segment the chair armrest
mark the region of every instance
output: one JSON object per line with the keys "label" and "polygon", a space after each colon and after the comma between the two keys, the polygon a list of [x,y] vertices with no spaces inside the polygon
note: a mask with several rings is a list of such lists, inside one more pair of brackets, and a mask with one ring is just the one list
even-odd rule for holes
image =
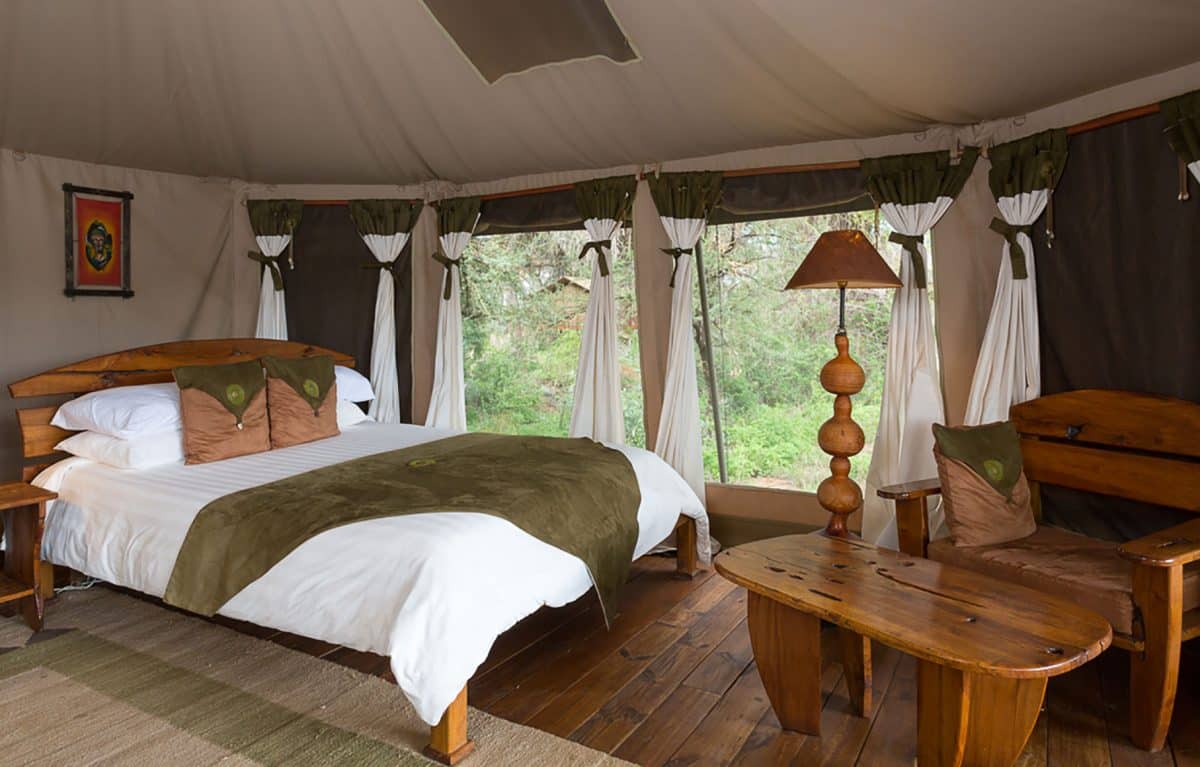
{"label": "chair armrest", "polygon": [[886,486],[878,489],[877,494],[880,498],[895,500],[911,500],[939,494],[941,491],[939,478],[933,478]]}
{"label": "chair armrest", "polygon": [[1200,518],[1121,544],[1118,550],[1121,556],[1138,564],[1155,567],[1170,567],[1184,565],[1200,559]]}

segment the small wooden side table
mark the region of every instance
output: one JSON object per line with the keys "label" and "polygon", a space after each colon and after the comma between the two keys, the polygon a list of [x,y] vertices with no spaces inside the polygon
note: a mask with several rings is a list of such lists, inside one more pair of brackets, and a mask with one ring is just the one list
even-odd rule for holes
{"label": "small wooden side table", "polygon": [[47,502],[57,498],[57,494],[22,482],[0,483],[0,511],[3,515],[5,539],[5,551],[3,573],[0,577],[0,604],[19,601],[19,609],[27,624],[35,631],[41,630],[43,624],[44,600],[42,590],[40,549]]}

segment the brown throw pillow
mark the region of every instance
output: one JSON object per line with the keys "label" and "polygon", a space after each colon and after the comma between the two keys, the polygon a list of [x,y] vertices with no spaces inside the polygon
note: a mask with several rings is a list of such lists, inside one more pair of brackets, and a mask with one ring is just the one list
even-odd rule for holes
{"label": "brown throw pillow", "polygon": [[266,370],[271,444],[272,448],[281,448],[335,436],[339,433],[337,421],[337,396],[333,357],[325,356],[296,359],[284,359],[267,356],[262,361]]}
{"label": "brown throw pillow", "polygon": [[180,367],[173,370],[179,390],[184,437],[185,460],[187,464],[205,463],[270,450],[266,384],[259,361],[252,361],[224,365]]}
{"label": "brown throw pillow", "polygon": [[1012,422],[1003,422],[973,427],[951,428],[935,424],[933,428],[935,443],[934,453],[942,489],[943,507],[948,528],[955,546],[967,547],[999,544],[1024,538],[1036,532],[1036,524],[1031,505],[1030,489],[1023,471],[1019,436]]}

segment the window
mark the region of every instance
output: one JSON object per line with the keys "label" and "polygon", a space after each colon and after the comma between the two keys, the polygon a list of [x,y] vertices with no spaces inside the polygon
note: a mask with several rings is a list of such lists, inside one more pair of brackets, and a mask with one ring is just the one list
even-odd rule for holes
{"label": "window", "polygon": [[[582,229],[493,235],[474,237],[464,260],[463,276],[464,298],[464,356],[468,429],[476,431],[565,437],[569,430],[581,338],[591,282],[591,260],[577,257],[589,238]],[[627,443],[637,445],[645,444],[632,257],[624,231],[611,273],[617,301],[619,350]]]}
{"label": "window", "polygon": [[[873,238],[893,270],[900,266],[893,248],[883,247],[890,232],[884,221],[876,238],[874,212],[866,211],[715,225],[709,226],[701,244],[709,302],[715,376],[719,394],[729,482],[813,491],[828,474],[829,456],[818,447],[817,430],[832,414],[833,397],[819,383],[820,368],[834,355],[833,337],[837,327],[837,296],[835,290],[781,290],[822,231],[857,227]],[[866,372],[865,388],[853,398],[853,416],[867,435],[864,450],[852,459],[852,477],[861,483],[865,480],[879,417],[893,292],[886,290],[851,290],[847,292],[847,326],[852,354]],[[697,356],[706,476],[711,480],[719,479],[717,450],[702,346]]]}

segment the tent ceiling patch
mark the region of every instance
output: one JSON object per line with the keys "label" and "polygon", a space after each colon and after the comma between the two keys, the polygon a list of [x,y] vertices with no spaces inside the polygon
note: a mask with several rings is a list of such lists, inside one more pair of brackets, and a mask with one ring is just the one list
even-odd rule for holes
{"label": "tent ceiling patch", "polygon": [[425,6],[461,52],[488,83],[494,83],[503,77],[539,67],[599,57],[618,63],[637,61],[639,56],[604,0],[492,0],[482,3],[472,0],[423,0]]}

